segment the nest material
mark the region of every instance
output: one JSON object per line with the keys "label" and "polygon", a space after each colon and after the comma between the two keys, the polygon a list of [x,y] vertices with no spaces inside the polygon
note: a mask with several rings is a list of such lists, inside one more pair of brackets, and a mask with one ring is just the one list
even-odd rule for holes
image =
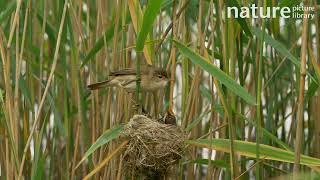
{"label": "nest material", "polygon": [[123,134],[125,138],[129,140],[129,142],[126,148],[124,156],[125,166],[125,171],[131,175],[140,175],[151,176],[155,174],[166,174],[171,165],[175,164],[181,158],[185,148],[184,139],[185,141],[185,135],[181,128],[177,126],[168,124],[164,124],[152,119],[142,115],[135,115],[129,122],[125,127]]}

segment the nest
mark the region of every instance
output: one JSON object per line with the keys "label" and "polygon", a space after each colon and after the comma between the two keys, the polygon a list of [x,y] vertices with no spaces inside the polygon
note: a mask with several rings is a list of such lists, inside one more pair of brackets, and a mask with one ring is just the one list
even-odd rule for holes
{"label": "nest", "polygon": [[182,156],[184,152],[185,146],[184,142],[185,138],[185,134],[180,127],[174,125],[166,124],[161,123],[155,120],[149,119],[148,117],[141,115],[135,115],[124,128],[123,135],[129,142],[126,148],[123,158],[124,158],[126,174],[135,176],[142,175],[149,177],[157,174],[161,174],[163,175],[167,173],[172,164],[176,164]]}

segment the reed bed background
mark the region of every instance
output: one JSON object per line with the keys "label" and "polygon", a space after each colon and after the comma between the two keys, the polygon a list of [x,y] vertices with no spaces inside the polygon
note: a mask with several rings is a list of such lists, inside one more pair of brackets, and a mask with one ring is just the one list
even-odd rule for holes
{"label": "reed bed background", "polygon": [[[319,94],[320,76],[320,38],[319,1],[313,0],[297,1],[281,0],[258,1],[190,0],[167,0],[157,1],[119,0],[113,1],[93,0],[20,0],[14,1],[0,0],[0,110],[0,179],[123,179],[128,178],[122,172],[124,163],[122,149],[125,143],[118,138],[122,125],[129,121],[135,111],[132,100],[133,96],[118,88],[108,88],[91,92],[85,87],[90,83],[106,79],[110,71],[145,64],[152,64],[171,72],[170,83],[166,89],[156,93],[142,93],[142,104],[154,118],[164,114],[169,108],[174,110],[179,125],[188,135],[186,152],[167,179],[238,179],[299,178],[316,179],[320,177],[320,98]],[[269,6],[290,7],[303,4],[315,8],[313,19],[242,19],[226,18],[226,6],[246,6],[253,3],[265,8]]]}

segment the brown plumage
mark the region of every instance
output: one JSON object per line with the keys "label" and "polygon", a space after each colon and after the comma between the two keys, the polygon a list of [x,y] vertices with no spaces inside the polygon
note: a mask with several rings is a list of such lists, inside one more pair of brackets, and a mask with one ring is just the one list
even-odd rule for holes
{"label": "brown plumage", "polygon": [[176,118],[172,110],[168,110],[166,116],[165,117],[165,121],[164,119],[165,124],[177,125],[176,124]]}
{"label": "brown plumage", "polygon": [[168,109],[165,115],[166,116],[164,116],[159,119],[158,118],[158,122],[160,122],[166,124],[177,125],[176,120],[176,118],[172,110],[170,109]]}
{"label": "brown plumage", "polygon": [[[136,87],[136,70],[133,68],[126,68],[128,69],[117,70],[119,71],[114,71],[109,74],[109,79],[105,81],[94,83],[87,86],[91,90],[95,90],[104,87],[110,87],[114,86],[123,88],[128,91],[131,92],[135,91]],[[153,67],[154,66],[145,66],[141,67],[141,87],[142,91],[156,91],[156,90],[164,88],[167,84],[169,80],[169,77],[166,71],[162,69]]]}

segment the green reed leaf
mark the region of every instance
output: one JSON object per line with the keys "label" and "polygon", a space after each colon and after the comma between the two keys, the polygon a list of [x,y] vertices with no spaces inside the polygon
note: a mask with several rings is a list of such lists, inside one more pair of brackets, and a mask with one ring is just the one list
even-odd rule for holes
{"label": "green reed leaf", "polygon": [[173,40],[173,41],[182,54],[189,58],[193,63],[200,66],[201,68],[209,73],[228,88],[231,91],[243,99],[248,103],[251,105],[255,105],[256,102],[254,97],[251,95],[241,86],[234,80],[221,70],[219,68],[212,64],[203,57],[196,53],[194,51],[187,47],[183,44],[175,40]]}

